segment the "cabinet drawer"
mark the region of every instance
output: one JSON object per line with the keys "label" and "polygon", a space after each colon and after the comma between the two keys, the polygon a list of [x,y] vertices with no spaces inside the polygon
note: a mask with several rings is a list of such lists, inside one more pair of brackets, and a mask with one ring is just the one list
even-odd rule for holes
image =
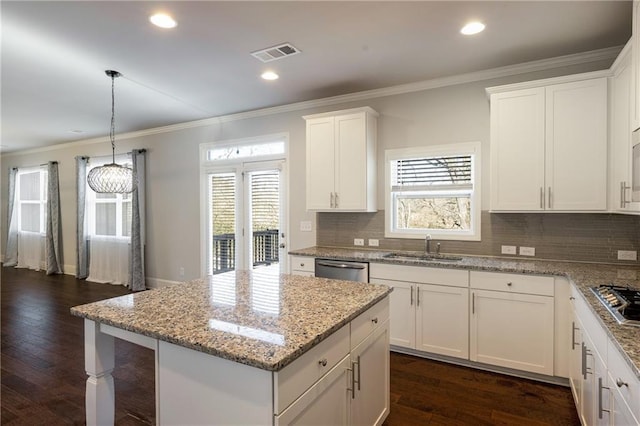
{"label": "cabinet drawer", "polygon": [[385,322],[389,317],[389,298],[385,296],[385,298],[354,319],[351,323],[351,350],[360,343],[372,332]]}
{"label": "cabinet drawer", "polygon": [[275,397],[274,404],[276,415],[280,413],[325,374],[344,357],[349,353],[350,324],[347,324],[282,370],[274,373],[274,381]]}
{"label": "cabinet drawer", "polygon": [[311,257],[299,256],[291,256],[291,270],[309,272],[314,273],[315,267],[315,258]]}
{"label": "cabinet drawer", "polygon": [[470,284],[472,288],[487,290],[500,291],[547,296],[554,296],[554,281],[553,277],[539,276],[516,274],[485,272],[470,271]]}
{"label": "cabinet drawer", "polygon": [[571,289],[571,297],[573,297],[573,307],[576,314],[582,323],[584,328],[583,332],[587,334],[592,341],[595,349],[606,364],[607,360],[607,352],[608,338],[605,330],[597,318],[580,292],[574,285]]}
{"label": "cabinet drawer", "polygon": [[610,377],[609,386],[618,390],[624,400],[631,410],[636,419],[640,420],[640,380],[632,371],[621,354],[616,346],[613,342],[609,342],[607,355],[608,360],[607,364]]}
{"label": "cabinet drawer", "polygon": [[466,270],[435,268],[416,266],[403,266],[386,264],[370,263],[370,277],[385,280],[403,281],[428,284],[446,285],[460,287],[469,287],[469,272]]}

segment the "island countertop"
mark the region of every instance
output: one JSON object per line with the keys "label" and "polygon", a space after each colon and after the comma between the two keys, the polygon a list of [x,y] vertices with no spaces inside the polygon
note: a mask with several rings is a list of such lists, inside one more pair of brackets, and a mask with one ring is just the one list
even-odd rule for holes
{"label": "island countertop", "polygon": [[395,264],[401,265],[497,272],[534,274],[566,277],[574,283],[603,326],[634,373],[640,379],[640,327],[619,324],[597,299],[589,289],[603,284],[611,284],[640,289],[640,270],[637,265],[605,264],[541,260],[460,255],[462,259],[456,262],[435,260],[427,261],[408,259],[388,258],[389,250],[361,249],[330,247],[310,247],[308,248],[288,251],[290,255],[335,259],[340,260]]}
{"label": "island countertop", "polygon": [[131,294],[71,308],[71,314],[84,318],[258,368],[271,371],[280,370],[389,294],[393,290],[388,286],[255,271],[231,272],[162,288]]}

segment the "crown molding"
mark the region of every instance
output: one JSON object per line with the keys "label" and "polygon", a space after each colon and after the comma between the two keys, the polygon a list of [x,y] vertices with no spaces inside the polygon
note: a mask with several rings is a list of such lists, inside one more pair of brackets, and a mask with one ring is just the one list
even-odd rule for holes
{"label": "crown molding", "polygon": [[[171,132],[187,129],[213,125],[235,121],[333,105],[421,91],[527,73],[589,63],[604,60],[614,60],[624,46],[615,46],[607,48],[533,61],[475,72],[376,89],[271,107],[264,108],[181,123],[120,134],[116,136],[120,140]],[[32,149],[2,153],[2,156],[21,155],[44,152],[72,147],[108,142],[109,138],[105,136],[91,139],[70,142]]]}

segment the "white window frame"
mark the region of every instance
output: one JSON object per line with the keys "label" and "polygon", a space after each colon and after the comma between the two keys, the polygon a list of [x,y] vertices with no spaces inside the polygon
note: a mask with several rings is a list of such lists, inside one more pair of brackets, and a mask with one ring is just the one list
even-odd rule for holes
{"label": "white window frame", "polygon": [[[97,193],[92,190],[88,184],[85,177],[86,190],[87,231],[89,238],[97,238],[112,239],[130,241],[130,235],[123,235],[123,223],[122,210],[124,205],[132,203],[131,194],[127,194],[129,199],[125,199],[124,194],[115,194],[115,198],[98,198]],[[115,204],[116,212],[116,230],[115,235],[108,235],[96,234],[96,204]],[[112,157],[104,157],[92,161],[87,169],[87,175],[94,168],[112,162]],[[116,163],[122,165],[127,165],[131,167],[132,163],[129,155],[116,156]]]}
{"label": "white window frame", "polygon": [[[429,234],[433,239],[448,240],[481,241],[481,236],[481,142],[467,142],[442,145],[433,145],[419,147],[385,150],[385,238],[423,239]],[[397,160],[424,157],[455,156],[460,155],[470,155],[472,159],[472,189],[470,193],[471,213],[471,222],[469,230],[447,230],[437,229],[411,230],[397,229],[394,222],[396,217],[395,206],[396,198],[392,189],[392,172],[391,165],[393,161]],[[445,189],[433,188],[435,190],[423,193],[431,195],[440,193],[444,196],[455,194],[455,189]]]}
{"label": "white window frame", "polygon": [[[47,197],[48,189],[46,184],[48,176],[47,177],[48,172],[46,168],[42,167],[31,167],[29,168],[19,168],[16,177],[16,185],[15,189],[17,209],[18,228],[18,232],[45,235],[46,231],[47,201]],[[39,181],[40,192],[38,200],[24,200],[20,199],[20,188],[21,176],[27,174],[35,173],[39,173]],[[22,230],[22,206],[26,204],[35,204],[39,205],[40,214],[39,217],[39,231],[35,232]]]}

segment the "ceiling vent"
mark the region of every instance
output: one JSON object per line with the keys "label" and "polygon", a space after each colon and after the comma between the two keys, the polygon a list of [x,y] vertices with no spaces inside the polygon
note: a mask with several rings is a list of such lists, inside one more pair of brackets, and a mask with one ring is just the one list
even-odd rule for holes
{"label": "ceiling vent", "polygon": [[295,55],[301,52],[301,51],[289,43],[285,43],[280,45],[257,51],[251,53],[251,55],[265,63],[291,56]]}

